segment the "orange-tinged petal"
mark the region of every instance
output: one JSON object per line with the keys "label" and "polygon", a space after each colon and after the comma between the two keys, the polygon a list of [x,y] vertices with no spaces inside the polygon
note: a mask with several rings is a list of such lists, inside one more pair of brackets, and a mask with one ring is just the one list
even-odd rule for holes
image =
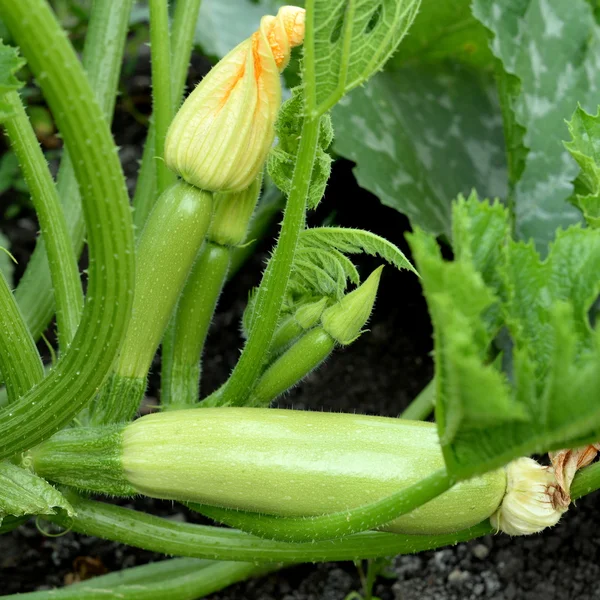
{"label": "orange-tinged petal", "polygon": [[261,170],[274,139],[274,124],[281,102],[280,72],[288,64],[291,48],[302,42],[304,31],[304,10],[296,7],[282,7],[276,17],[270,16],[263,17],[258,31],[235,48],[219,62],[188,97],[174,119],[168,132],[165,147],[165,159],[168,166],[191,184],[210,191],[240,191],[250,186]]}

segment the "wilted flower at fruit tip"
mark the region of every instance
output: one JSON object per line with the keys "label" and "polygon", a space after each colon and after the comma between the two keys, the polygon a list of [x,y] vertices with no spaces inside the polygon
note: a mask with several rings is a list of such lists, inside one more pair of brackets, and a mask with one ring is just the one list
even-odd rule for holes
{"label": "wilted flower at fruit tip", "polygon": [[259,30],[235,48],[218,63],[187,98],[169,128],[165,146],[165,159],[168,166],[192,185],[209,191],[238,191],[249,187],[261,170],[274,138],[274,124],[281,101],[280,73],[289,61],[291,48],[302,43],[304,35],[304,9],[284,5],[275,16],[266,16],[261,19]]}

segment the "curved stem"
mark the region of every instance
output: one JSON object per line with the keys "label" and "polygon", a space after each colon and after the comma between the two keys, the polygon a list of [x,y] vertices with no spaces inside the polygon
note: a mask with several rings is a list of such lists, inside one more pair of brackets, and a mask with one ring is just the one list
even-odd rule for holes
{"label": "curved stem", "polygon": [[72,340],[78,327],[83,304],[83,293],[74,249],[69,236],[64,215],[56,189],[46,161],[18,93],[10,92],[4,95],[13,112],[10,118],[5,121],[4,125],[28,185],[46,247],[56,308],[56,317],[59,346],[64,352]]}
{"label": "curved stem", "polygon": [[600,489],[600,461],[584,468],[575,475],[570,491],[572,500],[574,501],[581,497]]}
{"label": "curved stem", "polygon": [[216,394],[216,405],[244,405],[262,369],[278,319],[289,277],[296,247],[300,233],[305,224],[306,200],[312,172],[319,132],[319,120],[304,119],[300,144],[291,185],[291,190],[285,211],[278,242],[257,292],[253,324],[250,329],[250,334],[240,358],[227,382]]}
{"label": "curved stem", "polygon": [[[130,10],[133,0],[122,0],[116,3],[111,0],[96,0],[93,4],[83,54],[83,63],[97,101],[109,121],[112,116],[125,39],[128,27]],[[52,291],[52,285],[44,238],[38,242],[14,295],[34,339],[38,339],[50,321],[54,313],[54,297]],[[84,224],[78,185],[68,152],[64,151],[57,179],[57,191],[62,204],[68,230],[75,253],[79,257],[84,241]]]}
{"label": "curved stem", "polygon": [[155,148],[154,159],[156,163],[157,179],[157,193],[161,193],[175,181],[175,175],[166,165],[164,161],[164,144],[168,128],[173,117],[173,110],[171,80],[171,53],[168,12],[168,0],[149,0],[152,80],[153,110],[155,129]]}
{"label": "curved stem", "polygon": [[16,401],[45,377],[42,361],[32,338],[12,294],[4,275],[0,272],[0,371],[3,375],[6,388],[8,403]]}
{"label": "curved stem", "polygon": [[451,482],[444,469],[442,469],[412,485],[376,502],[349,510],[317,517],[289,517],[281,518],[270,515],[255,514],[236,511],[225,511],[219,508],[190,504],[190,507],[214,519],[250,532],[255,535],[269,539],[291,542],[304,542],[334,539],[380,527],[413,510],[431,500],[451,487]]}
{"label": "curved stem", "polygon": [[71,346],[63,353],[56,366],[41,383],[15,403],[0,411],[0,458],[13,455],[37,444],[65,425],[93,398],[109,371],[122,343],[130,316],[134,274],[131,214],[124,178],[108,125],[98,104],[77,56],[47,3],[43,0],[0,0],[3,19],[20,47],[39,83],[71,155],[76,158],[74,167],[81,191],[89,245],[89,273],[88,294],[80,325]]}
{"label": "curved stem", "polygon": [[83,534],[96,536],[164,554],[221,560],[264,562],[290,562],[352,560],[391,556],[418,552],[468,540],[491,533],[493,529],[488,521],[456,533],[431,536],[423,535],[404,535],[376,532],[367,532],[336,540],[296,544],[262,539],[234,530],[176,522],[128,509],[68,495],[69,501],[76,511],[76,516],[71,518],[62,513],[48,518],[61,525]]}
{"label": "curved stem", "polygon": [[[260,576],[280,568],[280,566],[262,565],[246,562],[229,562],[211,561],[189,558],[178,558],[148,564],[101,576],[52,591],[50,597],[60,600],[156,600],[195,600],[251,577]],[[49,596],[47,591],[1,596],[7,600],[48,600]]]}

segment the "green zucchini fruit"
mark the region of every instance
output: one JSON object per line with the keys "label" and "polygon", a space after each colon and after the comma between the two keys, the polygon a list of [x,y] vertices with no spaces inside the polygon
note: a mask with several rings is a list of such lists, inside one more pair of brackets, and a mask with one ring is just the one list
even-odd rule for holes
{"label": "green zucchini fruit", "polygon": [[[32,451],[32,465],[38,474],[58,482],[112,494],[141,493],[149,496],[282,516],[311,516],[337,512],[371,503],[421,480],[444,466],[435,425],[431,423],[361,415],[270,409],[228,407],[183,410],[147,415],[120,429],[110,427],[62,432]],[[400,533],[445,533],[470,527],[491,516],[500,506],[506,490],[506,475],[503,469],[458,484],[430,502],[388,524],[387,530]]]}

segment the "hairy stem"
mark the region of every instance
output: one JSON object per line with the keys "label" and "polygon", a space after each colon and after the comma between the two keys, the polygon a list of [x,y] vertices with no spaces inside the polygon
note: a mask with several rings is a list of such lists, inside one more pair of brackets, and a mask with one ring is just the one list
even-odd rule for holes
{"label": "hairy stem", "polygon": [[24,451],[45,439],[65,425],[92,399],[107,375],[122,343],[130,316],[134,275],[132,222],[125,182],[116,150],[109,128],[75,52],[45,0],[0,0],[0,8],[4,21],[20,47],[39,83],[71,155],[76,158],[73,164],[81,192],[89,246],[89,274],[87,298],[80,325],[72,343],[46,378],[18,401],[0,410],[0,458]]}
{"label": "hairy stem", "polygon": [[434,536],[422,535],[404,535],[376,532],[365,532],[337,540],[296,544],[262,539],[234,530],[176,522],[120,507],[69,495],[68,499],[76,511],[76,516],[71,518],[62,513],[49,519],[80,533],[96,536],[141,548],[166,554],[220,560],[263,562],[287,562],[351,560],[382,557],[414,553],[468,540],[488,534],[493,531],[488,521],[459,532]]}
{"label": "hairy stem", "polygon": [[[278,241],[256,296],[254,323],[251,327],[249,337],[238,362],[227,382],[216,395],[216,405],[244,405],[262,369],[278,320],[288,281],[299,236],[305,224],[306,202],[318,140],[319,120],[304,119],[300,145],[288,200]],[[215,399],[210,399],[211,404]]]}
{"label": "hairy stem", "polygon": [[[111,0],[96,0],[93,4],[83,54],[83,63],[97,101],[108,120],[112,117],[118,80],[131,7],[133,0],[122,0],[116,3]],[[39,338],[50,321],[54,313],[54,298],[45,242],[42,237],[38,242],[15,292],[15,296],[25,320],[35,341]],[[79,255],[83,247],[85,230],[78,184],[69,154],[65,150],[57,178],[57,191],[62,204],[68,230],[75,253]]]}

